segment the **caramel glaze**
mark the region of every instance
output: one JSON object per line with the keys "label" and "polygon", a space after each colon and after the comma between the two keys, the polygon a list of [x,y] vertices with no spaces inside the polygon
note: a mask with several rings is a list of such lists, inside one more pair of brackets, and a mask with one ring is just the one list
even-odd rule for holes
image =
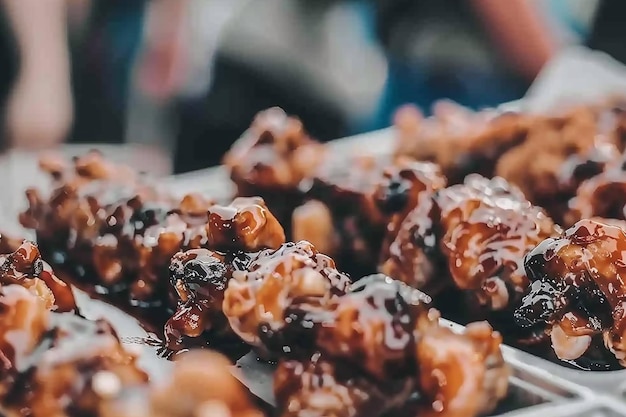
{"label": "caramel glaze", "polygon": [[346,294],[326,300],[295,299],[287,312],[288,324],[278,331],[263,337],[269,345],[282,346],[284,354],[278,365],[274,386],[278,408],[283,416],[379,416],[390,410],[399,415],[409,415],[410,410],[417,415],[460,416],[474,416],[491,411],[506,392],[509,373],[499,349],[501,338],[485,323],[471,325],[464,334],[456,334],[438,324],[438,311],[429,308],[430,297],[386,276],[381,274],[363,278],[353,285]]}
{"label": "caramel glaze", "polygon": [[222,339],[229,339],[234,335],[255,346],[262,347],[258,335],[259,331],[271,332],[283,326],[285,318],[284,312],[294,298],[306,296],[325,299],[344,293],[350,282],[348,275],[338,272],[332,259],[320,253],[308,241],[284,243],[277,250],[269,249],[253,252],[246,252],[242,250],[221,252],[199,249],[180,252],[173,257],[171,267],[171,284],[175,288],[179,302],[177,310],[165,325],[165,336],[169,348],[176,351],[215,335]]}
{"label": "caramel glaze", "polygon": [[516,305],[530,283],[523,269],[522,262],[524,255],[547,237],[558,235],[561,230],[542,210],[528,202],[516,187],[497,177],[490,180],[477,175],[469,175],[464,184],[450,187],[439,192],[437,196],[437,203],[441,211],[442,236],[441,247],[448,261],[448,267],[451,277],[458,289],[472,291],[479,303],[491,311],[507,310]]}
{"label": "caramel glaze", "polygon": [[249,129],[239,138],[225,156],[223,162],[230,171],[232,180],[237,185],[237,196],[261,196],[286,229],[287,236],[291,238],[291,215],[296,206],[302,203],[303,194],[297,187],[303,179],[310,177],[325,156],[326,150],[324,146],[313,139],[308,135],[299,119],[288,116],[281,108],[271,108],[257,114]]}
{"label": "caramel glaze", "polygon": [[559,237],[547,239],[526,255],[524,263],[527,274],[533,282],[521,306],[515,311],[515,318],[520,325],[529,327],[534,326],[542,328],[551,338],[553,350],[560,359],[595,369],[612,369],[616,367],[615,358],[621,366],[626,366],[626,343],[623,339],[626,330],[624,318],[624,271],[626,247],[626,233],[623,229],[591,220],[581,220]]}
{"label": "caramel glaze", "polygon": [[97,415],[99,405],[110,393],[111,383],[104,386],[97,380],[113,379],[113,387],[119,391],[126,385],[145,384],[148,376],[136,366],[135,357],[124,350],[110,325],[103,321],[90,322],[68,313],[51,313],[43,300],[19,285],[8,285],[0,288],[0,351],[3,365],[0,374],[0,401],[7,416],[74,416]]}
{"label": "caramel glaze", "polygon": [[445,187],[447,181],[436,164],[413,162],[403,167],[393,167],[386,170],[383,179],[376,189],[375,196],[378,207],[390,216],[381,251],[379,266],[380,271],[413,287],[421,289],[430,294],[437,294],[440,280],[435,280],[434,275],[441,271],[444,263],[439,249],[438,226],[439,211],[434,201],[435,192]]}
{"label": "caramel glaze", "polygon": [[246,342],[255,346],[264,347],[260,335],[274,332],[284,326],[286,318],[285,311],[296,298],[307,297],[322,300],[328,300],[345,293],[350,283],[349,276],[336,270],[334,261],[329,257],[318,252],[309,242],[301,241],[296,243],[289,242],[284,244],[277,250],[265,250],[253,255],[244,270],[235,270],[224,293],[223,309],[233,330]]}
{"label": "caramel glaze", "polygon": [[9,245],[5,245],[6,249],[16,248],[12,253],[0,255],[0,285],[19,284],[41,298],[45,303],[47,308],[60,312],[76,311],[76,305],[71,287],[57,277],[50,266],[42,260],[40,252],[35,244],[25,241],[16,247],[17,240],[13,240]]}
{"label": "caramel glaze", "polygon": [[[344,156],[335,155],[325,159],[312,176],[303,180],[300,185],[306,199],[315,201],[329,211],[333,234],[328,236],[329,242],[315,242],[317,246],[327,248],[327,254],[337,261],[339,268],[355,276],[371,273],[376,269],[375,254],[379,253],[385,230],[386,218],[377,205],[374,194],[385,168],[395,163],[390,157],[355,156],[346,161]],[[306,218],[296,211],[292,219],[293,240],[309,240],[311,234],[306,230],[301,234],[296,235],[295,232],[303,229],[298,227],[300,222],[306,222]],[[311,211],[310,216],[314,216],[314,223],[323,216]]]}

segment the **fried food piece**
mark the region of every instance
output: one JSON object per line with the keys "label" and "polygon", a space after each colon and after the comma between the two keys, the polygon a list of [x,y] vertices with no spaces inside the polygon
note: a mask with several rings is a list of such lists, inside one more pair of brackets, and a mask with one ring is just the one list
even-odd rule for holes
{"label": "fried food piece", "polygon": [[351,286],[350,291],[344,295],[326,300],[314,300],[303,298],[296,300],[287,310],[288,323],[278,332],[262,335],[263,342],[277,350],[301,357],[309,357],[314,350],[319,350],[327,358],[350,365],[378,381],[384,381],[411,377],[416,366],[414,359],[414,343],[412,334],[416,321],[427,316],[431,300],[429,296],[381,274],[377,274],[363,278]]}
{"label": "fried food piece", "polygon": [[434,202],[435,193],[446,186],[446,181],[436,164],[415,162],[405,167],[394,167],[387,170],[375,193],[378,206],[386,213],[391,215],[381,253],[379,270],[383,273],[430,294],[437,294],[439,284],[433,278],[442,268],[442,259],[439,248],[438,227],[439,211]]}
{"label": "fried food piece", "polygon": [[[575,362],[596,360],[604,363],[591,364],[597,368],[611,367],[611,361],[606,359],[610,350],[622,367],[626,365],[626,344],[624,340],[626,321],[624,321],[623,300],[626,289],[623,284],[625,273],[623,255],[626,249],[626,232],[621,228],[589,220],[581,220],[558,237],[546,239],[527,255],[524,262],[526,273],[532,281],[532,285],[521,306],[515,311],[515,318],[519,325],[527,327],[537,326],[550,335],[554,351],[560,359]],[[595,352],[597,338],[603,338],[605,347],[600,347],[600,352]]]}
{"label": "fried food piece", "polygon": [[[67,312],[76,310],[76,303],[70,286],[58,278],[47,263],[42,260],[41,255],[36,245],[25,240],[11,253],[0,255],[0,281],[1,285],[19,284],[41,298],[45,302],[46,308],[60,312]],[[9,246],[14,248],[16,242],[12,242]]]}
{"label": "fried food piece", "polygon": [[[316,207],[309,204],[307,212],[301,212],[302,207],[295,210],[292,220],[293,240],[309,240],[309,229],[303,226],[306,222],[313,223],[323,219],[322,227],[328,228],[328,215],[330,215],[331,227],[334,233],[326,235],[328,240],[321,246],[330,250],[326,253],[338,262],[339,268],[355,276],[360,276],[374,272],[376,268],[376,258],[379,252],[385,229],[386,217],[377,206],[374,194],[385,169],[394,163],[390,157],[374,157],[366,155],[357,155],[350,157],[348,162],[344,155],[334,155],[325,160],[311,177],[302,182],[301,188],[305,193],[305,198],[315,201]],[[315,241],[317,233],[311,235]]]}
{"label": "fried food piece", "polygon": [[116,398],[103,403],[100,408],[100,417],[263,417],[263,414],[252,405],[249,397],[237,380],[232,376],[228,360],[218,354],[208,351],[194,351],[184,354],[176,361],[171,377],[162,384],[120,395]]}
{"label": "fried food piece", "polygon": [[545,207],[552,216],[560,221],[567,207],[563,205],[574,195],[579,184],[585,180],[602,171],[606,164],[617,158],[624,146],[623,133],[626,113],[611,105],[600,105],[579,107],[569,110],[565,114],[538,118],[533,122],[523,143],[504,154],[498,161],[495,174],[501,176],[519,187],[528,199],[535,204]]}
{"label": "fried food piece", "polygon": [[31,206],[22,216],[22,224],[35,229],[45,255],[71,272],[79,282],[92,288],[98,293],[113,294],[128,305],[140,307],[170,307],[172,295],[169,283],[169,266],[172,256],[182,250],[197,248],[209,248],[217,250],[233,250],[256,251],[266,248],[277,248],[285,239],[283,229],[260,197],[238,198],[228,205],[218,205],[200,195],[191,194],[176,202],[169,194],[161,193],[158,187],[135,173],[121,177],[122,168],[110,165],[97,154],[89,154],[74,161],[73,169],[62,169],[51,163],[49,169],[58,185],[48,202],[34,191],[27,192]]}
{"label": "fried food piece", "polygon": [[615,160],[605,166],[603,171],[581,183],[577,189],[576,194],[569,202],[568,207],[569,209],[565,216],[565,220],[566,224],[571,225],[582,219],[596,217],[600,217],[619,220],[626,220],[626,198],[624,198],[624,190],[626,190],[626,173],[624,170],[624,158],[623,156]]}
{"label": "fried food piece", "polygon": [[251,261],[251,257],[243,252],[227,253],[211,251],[207,249],[194,249],[178,253],[171,259],[170,272],[171,285],[175,288],[179,304],[175,313],[166,323],[164,332],[167,344],[169,349],[176,351],[193,343],[193,338],[198,338],[204,333],[210,333],[221,338],[228,337],[233,334],[222,307],[224,296],[224,292],[232,275],[235,270],[244,271]]}
{"label": "fried food piece", "polygon": [[398,140],[395,154],[412,157],[421,161],[430,161],[439,164],[451,184],[462,182],[465,176],[471,173],[476,173],[487,176],[491,176],[499,156],[524,140],[531,117],[526,115],[513,113],[503,113],[496,110],[486,110],[474,112],[450,101],[439,101],[433,108],[433,117],[426,118],[417,107],[406,106],[398,110],[394,119]]}
{"label": "fried food piece", "polygon": [[256,116],[249,129],[234,144],[224,158],[224,165],[230,170],[231,178],[237,186],[237,196],[262,196],[270,209],[287,229],[287,236],[292,235],[289,231],[293,209],[302,203],[302,193],[298,188],[301,181],[310,177],[325,156],[326,148],[307,134],[300,120],[287,115],[282,109],[274,107],[261,112]]}
{"label": "fried food piece", "polygon": [[440,326],[438,311],[429,308],[430,298],[400,282],[380,274],[360,279],[345,295],[323,302],[311,302],[304,299],[297,300],[289,310],[290,323],[280,331],[283,343],[289,341],[286,358],[280,361],[275,380],[275,391],[278,408],[284,416],[324,415],[341,416],[365,415],[378,416],[392,409],[399,415],[475,416],[491,411],[507,393],[509,371],[500,352],[501,336],[486,323],[471,324],[461,335]]}
{"label": "fried food piece", "polygon": [[0,290],[0,352],[3,365],[0,374],[0,399],[7,416],[20,416],[26,414],[32,416],[71,416],[96,415],[100,402],[112,395],[119,393],[123,387],[146,383],[148,376],[135,365],[136,357],[125,351],[110,325],[103,321],[91,322],[71,314],[51,313],[42,299],[20,285],[5,285]]}
{"label": "fried food piece", "polygon": [[18,362],[23,361],[28,354],[33,351],[47,330],[49,323],[49,309],[45,300],[20,285],[3,285],[0,290],[0,399],[5,399],[11,388],[9,384],[1,381],[10,381],[18,371]]}
{"label": "fried food piece", "polygon": [[478,322],[469,324],[462,334],[455,333],[446,327],[430,326],[421,335],[416,345],[417,359],[419,366],[419,386],[425,400],[416,415],[430,417],[460,417],[484,415],[494,410],[500,400],[506,396],[510,372],[505,363],[500,348],[501,336],[492,330],[487,322]]}
{"label": "fried food piece", "polygon": [[281,417],[379,417],[386,411],[401,407],[409,397],[414,386],[414,380],[409,378],[385,384],[378,384],[352,369],[348,368],[337,362],[327,360],[321,354],[317,353],[307,360],[285,360],[280,362],[275,372],[274,385],[275,395]]}
{"label": "fried food piece", "polygon": [[297,243],[287,242],[276,250],[265,250],[251,256],[251,260],[243,270],[234,270],[230,281],[224,293],[223,310],[227,317],[233,330],[246,342],[253,345],[260,345],[259,331],[275,331],[285,325],[285,312],[295,298],[306,297],[328,299],[345,293],[350,282],[349,277],[336,269],[334,261],[329,257],[318,252],[309,242],[302,241]]}
{"label": "fried food piece", "polygon": [[479,303],[490,311],[507,310],[516,304],[529,285],[529,281],[522,267],[522,261],[525,254],[546,238],[560,234],[560,229],[543,211],[526,200],[520,190],[500,178],[489,179],[476,175],[469,175],[463,184],[450,187],[443,190],[437,195],[437,203],[440,209],[442,235],[441,244],[454,285],[459,289],[471,291]]}

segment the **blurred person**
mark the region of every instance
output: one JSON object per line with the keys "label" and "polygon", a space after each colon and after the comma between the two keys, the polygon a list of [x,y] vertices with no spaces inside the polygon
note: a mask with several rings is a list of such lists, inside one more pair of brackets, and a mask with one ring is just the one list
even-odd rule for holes
{"label": "blurred person", "polygon": [[389,125],[393,113],[398,106],[407,103],[417,104],[428,113],[432,103],[441,98],[447,98],[473,108],[492,106],[520,98],[542,67],[558,49],[557,41],[536,2],[525,0],[454,0],[443,2],[404,0],[376,0],[377,32],[389,59],[389,76],[378,116],[371,128],[379,128]]}
{"label": "blurred person", "polygon": [[[4,107],[4,127],[5,145],[26,148],[44,148],[58,144],[67,139],[71,142],[104,143],[122,143],[125,135],[128,92],[130,88],[132,69],[143,39],[145,14],[149,10],[159,25],[151,25],[146,45],[171,43],[172,27],[180,26],[178,9],[185,8],[185,0],[48,0],[1,0],[8,30],[1,35],[0,53],[8,54],[7,63],[18,63],[13,73],[7,70],[0,74],[0,87],[11,85]],[[168,88],[168,83],[160,80],[160,89]],[[12,49],[12,39],[18,56],[11,55]]]}
{"label": "blurred person", "polygon": [[10,145],[20,147],[45,147],[61,142],[67,135],[72,122],[73,113],[70,82],[69,57],[65,16],[65,0],[3,0],[4,9],[15,37],[19,56],[19,71],[14,80],[5,110],[5,129]]}

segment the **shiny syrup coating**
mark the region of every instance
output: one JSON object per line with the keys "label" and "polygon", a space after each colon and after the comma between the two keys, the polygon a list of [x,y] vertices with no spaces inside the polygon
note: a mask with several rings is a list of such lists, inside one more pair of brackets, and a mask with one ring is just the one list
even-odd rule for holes
{"label": "shiny syrup coating", "polygon": [[324,155],[324,148],[306,133],[302,124],[297,118],[288,116],[282,109],[274,107],[258,113],[248,130],[234,144],[224,158],[224,164],[231,169],[231,177],[238,186],[242,196],[249,196],[246,192],[248,187],[258,187],[262,189],[295,189],[302,179],[309,176]]}
{"label": "shiny syrup coating", "polygon": [[133,173],[124,174],[128,169],[112,165],[96,154],[88,154],[59,174],[55,164],[51,164],[57,186],[48,201],[34,191],[29,192],[30,206],[22,216],[23,224],[36,229],[39,241],[46,256],[69,271],[79,283],[99,293],[111,295],[120,300],[124,306],[170,308],[173,292],[169,285],[169,266],[171,257],[181,250],[206,247],[213,249],[255,251],[268,247],[276,249],[284,240],[284,230],[260,198],[238,198],[228,205],[218,205],[198,194],[191,194],[178,201],[163,193],[145,178]]}
{"label": "shiny syrup coating", "polygon": [[[335,259],[339,268],[355,276],[360,276],[374,272],[376,267],[376,257],[379,253],[387,219],[387,215],[381,211],[376,201],[376,194],[379,182],[383,179],[384,170],[396,163],[390,156],[354,155],[346,162],[344,154],[329,155],[311,177],[303,180],[300,186],[306,199],[316,201],[323,205],[329,211],[333,234],[327,234],[328,241],[320,247],[331,249],[325,253]],[[299,226],[309,219],[296,209],[293,216],[293,240],[315,240],[317,233],[310,235],[305,232],[316,230]],[[324,217],[320,210],[309,212],[311,223]]]}
{"label": "shiny syrup coating", "polygon": [[612,102],[595,105],[581,106],[568,109],[562,113],[535,117],[529,128],[524,140],[501,157],[498,162],[495,174],[503,177],[520,188],[532,203],[543,207],[556,220],[570,226],[573,222],[567,219],[567,201],[573,197],[579,184],[605,169],[624,148],[623,135],[624,113],[616,109]]}
{"label": "shiny syrup coating", "polygon": [[516,311],[516,319],[519,324],[526,326],[542,325],[550,335],[555,353],[563,360],[582,360],[595,353],[588,351],[595,337],[601,335],[607,348],[624,367],[626,354],[626,346],[623,340],[626,323],[623,319],[623,301],[626,294],[623,283],[626,248],[626,233],[623,229],[591,220],[580,220],[560,237],[546,239],[525,257],[525,268],[533,283],[521,306]]}
{"label": "shiny syrup coating", "polygon": [[475,175],[469,175],[463,184],[450,187],[441,191],[437,196],[437,203],[441,211],[442,238],[441,242],[442,250],[448,261],[448,267],[455,285],[462,290],[471,290],[479,302],[490,310],[506,310],[516,303],[530,283],[522,267],[522,260],[525,254],[547,237],[558,235],[560,229],[543,211],[526,200],[518,189],[500,178],[488,179]]}
{"label": "shiny syrup coating", "polygon": [[284,325],[285,311],[297,297],[309,297],[325,299],[345,293],[350,282],[349,277],[336,269],[334,262],[331,258],[318,252],[309,242],[303,241],[297,243],[289,242],[275,250],[269,249],[261,251],[254,255],[245,270],[234,271],[224,294],[223,309],[233,330],[246,342],[253,345],[260,345],[258,330],[265,327],[272,330],[276,330]]}
{"label": "shiny syrup coating", "polygon": [[175,351],[192,344],[193,338],[199,338],[205,333],[222,338],[234,335],[222,308],[224,297],[224,292],[232,275],[235,270],[245,270],[252,258],[243,252],[227,253],[216,252],[205,249],[193,249],[177,253],[172,259],[170,267],[170,277],[171,283],[177,294],[178,306],[176,311],[166,324],[164,332],[168,348]]}
{"label": "shiny syrup coating", "polygon": [[338,362],[332,361],[318,353],[303,361],[285,360],[279,362],[274,379],[274,387],[279,417],[375,417],[383,415],[386,411],[397,408],[410,397],[414,382],[411,378],[379,384]]}
{"label": "shiny syrup coating", "polygon": [[67,312],[76,310],[76,303],[70,286],[58,278],[47,263],[42,260],[41,255],[36,245],[27,241],[25,241],[11,253],[0,255],[0,283],[3,285],[18,284],[26,288],[34,294],[39,296],[46,304],[47,308],[60,312]]}
{"label": "shiny syrup coating", "polygon": [[291,219],[293,211],[304,202],[303,192],[299,188],[299,184],[306,178],[310,178],[327,155],[326,147],[310,137],[299,119],[287,115],[281,108],[271,108],[257,114],[249,129],[235,142],[223,160],[225,166],[229,169],[231,178],[237,187],[237,196],[261,196],[285,229],[288,239],[294,240],[291,231]]}
{"label": "shiny syrup coating", "polygon": [[[110,395],[112,387],[119,392],[125,385],[144,384],[148,376],[135,365],[135,357],[125,351],[110,325],[102,321],[91,322],[70,313],[51,313],[42,299],[20,285],[5,285],[0,290],[0,356],[2,360],[2,369],[0,373],[0,400],[7,415],[23,415],[26,411],[30,417],[97,415],[98,404]],[[102,379],[102,372],[107,374],[104,378],[110,382],[104,386],[97,381]]]}
{"label": "shiny syrup coating", "polygon": [[282,342],[282,351],[300,356],[310,355],[312,349],[318,349],[327,357],[340,362],[349,363],[380,381],[407,377],[415,374],[413,328],[418,317],[427,315],[431,299],[423,293],[381,274],[377,274],[363,278],[353,285],[347,294],[324,301],[301,299],[295,301],[286,311],[287,323],[282,329],[273,335],[276,340],[268,340],[267,344]]}
{"label": "shiny syrup coating", "polygon": [[446,181],[436,164],[412,162],[403,167],[395,167],[387,170],[375,193],[378,206],[391,216],[387,225],[387,230],[380,257],[379,271],[400,280],[415,288],[423,289],[436,295],[437,285],[431,285],[434,276],[440,268],[441,258],[437,233],[438,221],[438,209],[434,203],[435,192],[446,186]]}
{"label": "shiny syrup coating", "polygon": [[431,417],[459,417],[485,415],[493,411],[500,400],[506,396],[510,371],[504,361],[500,348],[502,337],[485,322],[477,322],[467,326],[463,333],[455,333],[448,328],[428,324],[426,328],[419,329],[420,335],[416,344],[416,360],[419,365],[418,384],[422,399],[417,405],[417,415]]}
{"label": "shiny syrup coating", "polygon": [[438,324],[438,312],[428,308],[429,296],[382,275],[375,275],[359,280],[345,295],[323,302],[303,299],[295,301],[288,314],[288,324],[280,332],[293,332],[292,340],[303,343],[297,351],[292,350],[279,361],[274,388],[280,415],[293,416],[311,415],[318,416],[328,415],[347,416],[358,415],[379,416],[392,409],[396,415],[459,416],[477,416],[489,413],[507,393],[509,372],[500,350],[501,336],[486,323],[471,324],[463,333],[458,334]]}

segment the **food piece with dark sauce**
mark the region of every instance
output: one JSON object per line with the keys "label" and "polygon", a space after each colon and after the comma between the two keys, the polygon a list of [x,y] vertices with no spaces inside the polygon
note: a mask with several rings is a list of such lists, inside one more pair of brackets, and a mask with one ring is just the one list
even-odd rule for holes
{"label": "food piece with dark sauce", "polygon": [[524,255],[546,238],[560,234],[561,229],[547,216],[543,210],[527,201],[519,189],[500,178],[489,179],[476,175],[469,175],[463,185],[456,185],[442,190],[437,196],[437,203],[440,209],[442,234],[441,247],[446,258],[451,277],[456,287],[472,293],[477,301],[489,311],[508,311],[517,304],[530,283],[522,266]]}
{"label": "food piece with dark sauce", "polygon": [[576,363],[585,363],[596,369],[611,369],[616,359],[622,367],[626,365],[626,344],[623,340],[626,322],[623,318],[623,301],[626,291],[623,284],[626,247],[626,233],[623,229],[591,220],[581,220],[558,237],[546,239],[526,255],[524,263],[528,277],[533,281],[528,293],[523,299],[523,303],[515,312],[516,321],[523,327],[539,326],[550,336],[553,349],[558,358]]}
{"label": "food piece with dark sauce", "polygon": [[438,228],[439,224],[439,212],[434,200],[436,192],[446,186],[446,180],[436,164],[413,162],[401,167],[394,167],[387,169],[375,193],[377,203],[381,210],[390,215],[380,257],[379,271],[413,287],[421,289],[429,294],[437,295],[442,280],[435,279],[435,275],[442,271],[443,262],[439,246]]}

